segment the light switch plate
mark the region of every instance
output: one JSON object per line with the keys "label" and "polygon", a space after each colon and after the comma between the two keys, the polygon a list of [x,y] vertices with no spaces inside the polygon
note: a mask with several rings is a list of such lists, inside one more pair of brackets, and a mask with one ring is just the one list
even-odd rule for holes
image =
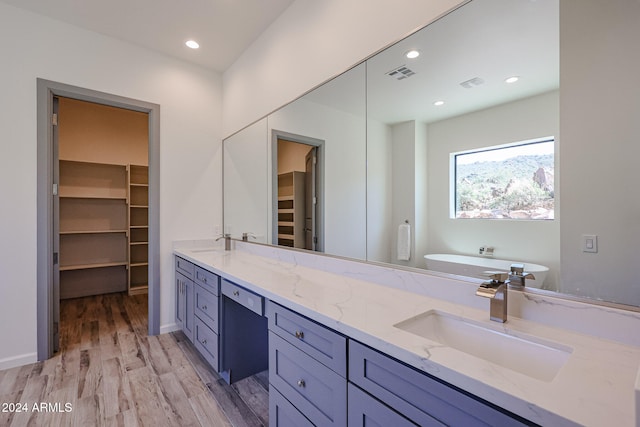
{"label": "light switch plate", "polygon": [[583,252],[592,253],[597,253],[598,251],[597,239],[597,235],[583,235],[582,242],[582,250]]}

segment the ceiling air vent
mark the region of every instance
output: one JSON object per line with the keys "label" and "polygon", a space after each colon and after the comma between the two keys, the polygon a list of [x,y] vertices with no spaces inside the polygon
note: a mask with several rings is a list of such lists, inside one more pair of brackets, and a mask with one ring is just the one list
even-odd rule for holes
{"label": "ceiling air vent", "polygon": [[387,75],[392,77],[398,80],[401,80],[409,77],[415,74],[415,72],[403,65],[386,73]]}
{"label": "ceiling air vent", "polygon": [[460,84],[463,88],[470,89],[474,87],[482,85],[485,81],[481,78],[477,77],[465,81],[460,83]]}

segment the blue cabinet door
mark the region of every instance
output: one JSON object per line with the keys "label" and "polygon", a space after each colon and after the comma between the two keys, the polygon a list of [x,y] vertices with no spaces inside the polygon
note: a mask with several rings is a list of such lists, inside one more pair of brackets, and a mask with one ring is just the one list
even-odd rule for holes
{"label": "blue cabinet door", "polygon": [[193,342],[194,324],[194,283],[190,280],[186,280],[184,288],[184,316],[182,325],[182,329],[186,336]]}
{"label": "blue cabinet door", "polygon": [[176,323],[181,330],[183,325],[185,316],[184,309],[185,311],[184,294],[184,284],[187,279],[182,275],[176,271],[175,276],[176,293],[175,304],[175,315]]}
{"label": "blue cabinet door", "polygon": [[189,340],[193,340],[193,304],[194,298],[193,296],[194,286],[192,281],[177,271],[175,272],[176,287],[176,300],[175,311],[176,323],[185,334]]}

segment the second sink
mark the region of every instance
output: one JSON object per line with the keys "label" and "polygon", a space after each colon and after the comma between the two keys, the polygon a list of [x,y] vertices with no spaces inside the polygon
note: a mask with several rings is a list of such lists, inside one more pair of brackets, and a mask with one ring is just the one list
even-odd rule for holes
{"label": "second sink", "polygon": [[501,367],[515,371],[536,379],[548,382],[552,381],[568,359],[572,351],[570,347],[511,331],[493,329],[485,325],[436,310],[431,310],[424,313],[394,325],[395,327],[490,362]]}

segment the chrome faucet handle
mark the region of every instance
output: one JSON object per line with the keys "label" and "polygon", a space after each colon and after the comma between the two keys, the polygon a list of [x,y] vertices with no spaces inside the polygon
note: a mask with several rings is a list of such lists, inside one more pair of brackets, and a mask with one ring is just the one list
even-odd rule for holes
{"label": "chrome faucet handle", "polygon": [[523,289],[525,286],[525,281],[527,278],[531,279],[535,279],[535,277],[532,273],[524,272],[524,264],[520,263],[515,263],[511,265],[509,274],[508,281],[509,288],[514,289]]}
{"label": "chrome faucet handle", "polygon": [[252,239],[257,240],[257,236],[254,233],[250,232],[243,232],[242,235],[242,241],[248,241],[249,237],[254,238]]}
{"label": "chrome faucet handle", "polygon": [[484,270],[483,275],[489,278],[491,282],[495,282],[495,284],[499,284],[504,283],[509,278],[509,274],[508,272],[500,271],[485,271]]}

